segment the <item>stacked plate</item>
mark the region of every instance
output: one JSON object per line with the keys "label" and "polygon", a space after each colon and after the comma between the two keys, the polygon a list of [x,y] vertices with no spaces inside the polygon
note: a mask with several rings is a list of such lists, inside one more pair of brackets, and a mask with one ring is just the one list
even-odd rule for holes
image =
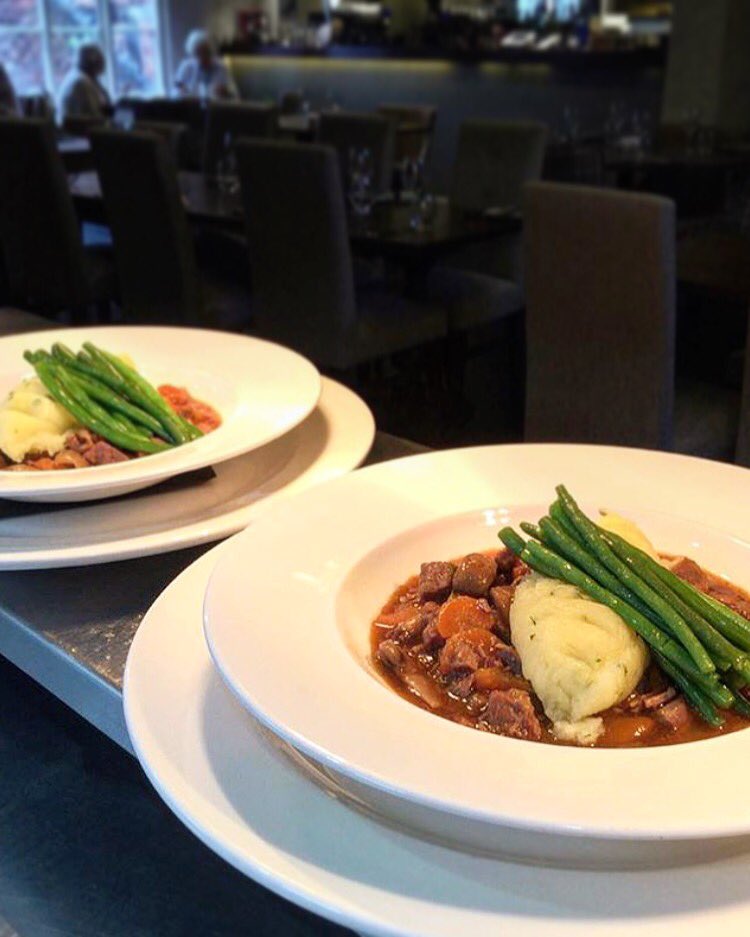
{"label": "stacked plate", "polygon": [[209,846],[248,875],[304,906],[368,934],[420,935],[516,933],[522,935],[599,934],[745,933],[750,915],[750,820],[744,768],[750,753],[750,734],[745,730],[697,742],[649,748],[591,749],[548,745],[481,732],[433,716],[392,691],[371,661],[370,624],[396,586],[418,570],[421,562],[493,549],[499,528],[543,515],[555,485],[563,480],[593,508],[604,505],[636,520],[665,553],[686,554],[747,590],[750,585],[750,516],[739,509],[750,497],[750,475],[746,470],[677,456],[631,450],[568,446],[511,446],[437,453],[368,468],[276,503],[246,531],[191,566],[158,600],[135,637],[125,677],[125,709],[133,745],[154,785],[178,816]]}
{"label": "stacked plate", "polygon": [[222,426],[198,441],[164,453],[120,463],[67,471],[0,472],[0,570],[77,566],[149,555],[220,540],[244,528],[271,499],[341,475],[362,463],[374,438],[374,422],[366,405],[346,387],[321,377],[310,362],[290,350],[249,337],[179,328],[104,327],[28,333],[0,339],[0,400],[31,372],[23,357],[24,350],[48,349],[57,341],[77,349],[86,341],[131,357],[145,377],[155,385],[170,384],[188,388],[192,395],[211,404],[222,416]]}

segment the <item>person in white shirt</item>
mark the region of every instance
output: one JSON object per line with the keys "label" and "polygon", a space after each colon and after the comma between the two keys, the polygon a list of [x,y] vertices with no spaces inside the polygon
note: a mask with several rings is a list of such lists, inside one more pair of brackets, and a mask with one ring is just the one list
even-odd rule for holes
{"label": "person in white shirt", "polygon": [[0,63],[0,115],[16,115],[20,114],[20,110],[18,100],[12,82],[8,73],[2,63]]}
{"label": "person in white shirt", "polygon": [[110,96],[101,82],[101,78],[106,69],[106,60],[100,46],[93,44],[84,44],[79,48],[77,66],[70,71],[64,80],[59,96],[59,116],[62,124],[68,118],[82,118],[103,119],[111,114],[112,108]]}
{"label": "person in white shirt", "polygon": [[226,65],[216,57],[211,40],[205,30],[194,30],[188,37],[185,48],[187,56],[178,67],[174,82],[175,91],[178,96],[217,99],[236,99],[238,95],[237,89]]}

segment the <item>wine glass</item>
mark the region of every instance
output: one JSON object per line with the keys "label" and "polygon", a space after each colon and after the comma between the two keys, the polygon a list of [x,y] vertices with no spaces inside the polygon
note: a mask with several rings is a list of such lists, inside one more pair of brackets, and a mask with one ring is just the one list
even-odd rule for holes
{"label": "wine glass", "polygon": [[367,218],[371,213],[375,199],[374,182],[374,164],[372,152],[369,148],[360,148],[352,147],[349,151],[348,167],[349,171],[349,199],[355,215],[361,218]]}
{"label": "wine glass", "polygon": [[434,197],[428,190],[425,161],[421,158],[407,160],[405,164],[405,187],[408,192],[412,193],[414,201],[414,208],[410,220],[410,226],[414,231],[422,232],[430,228],[434,220],[436,204]]}
{"label": "wine glass", "polygon": [[223,140],[223,147],[216,164],[216,174],[218,187],[221,192],[228,195],[235,195],[239,190],[238,170],[233,138],[231,133],[225,133]]}

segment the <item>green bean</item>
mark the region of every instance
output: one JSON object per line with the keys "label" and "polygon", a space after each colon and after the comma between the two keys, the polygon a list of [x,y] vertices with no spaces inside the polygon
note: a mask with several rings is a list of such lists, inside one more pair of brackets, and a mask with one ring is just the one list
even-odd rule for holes
{"label": "green bean", "polygon": [[709,725],[718,728],[724,724],[724,720],[717,712],[711,701],[704,696],[678,668],[674,667],[670,661],[657,652],[656,655],[658,663],[665,672],[673,681],[682,692],[689,703]]}
{"label": "green bean", "polygon": [[550,518],[544,518],[539,522],[544,543],[590,575],[604,587],[613,592],[658,626],[662,625],[661,621],[650,608],[630,589],[626,586],[576,540],[569,536],[563,528]]}
{"label": "green bean", "polygon": [[204,434],[200,429],[176,412],[172,408],[151,384],[135,370],[131,368],[119,357],[103,349],[99,349],[91,343],[86,343],[85,347],[94,360],[101,363],[102,367],[109,366],[113,371],[124,379],[128,385],[134,387],[138,394],[143,394],[145,403],[146,399],[150,399],[156,408],[160,409],[168,425],[174,424],[181,429],[186,441],[201,438]]}
{"label": "green bean", "polygon": [[104,384],[66,364],[61,366],[68,372],[73,374],[77,382],[85,389],[89,396],[96,400],[112,411],[116,411],[123,415],[142,428],[165,438],[170,439],[164,426],[153,416],[130,402],[124,397],[117,394]]}
{"label": "green bean", "polygon": [[69,366],[83,376],[102,385],[126,403],[147,416],[150,422],[149,428],[153,428],[155,423],[159,428],[156,432],[179,446],[188,440],[188,434],[175,424],[174,420],[167,416],[163,408],[153,406],[148,400],[144,400],[133,387],[123,380],[113,370],[110,374],[95,363],[91,364],[84,363],[81,359],[76,359],[76,364]]}
{"label": "green bean", "polygon": [[34,366],[40,379],[52,397],[72,415],[78,422],[92,430],[117,447],[134,452],[158,453],[170,448],[162,442],[133,436],[92,415],[90,411],[73,398],[63,385],[58,381],[53,369],[47,361],[37,361]]}
{"label": "green bean", "polygon": [[514,554],[520,558],[521,554],[524,551],[526,543],[512,528],[508,527],[503,529],[498,533],[498,537]]}
{"label": "green bean", "polygon": [[579,532],[571,522],[558,498],[549,508],[549,515],[571,538],[585,548],[585,542],[581,537]]}
{"label": "green bean", "polygon": [[[158,417],[170,429],[183,436],[183,441],[197,438],[203,434],[186,421],[182,420],[172,409],[154,387],[132,368],[116,356],[87,342],[83,346],[97,362],[103,361],[113,368],[129,387],[131,399]],[[133,394],[139,399],[134,400]]]}
{"label": "green bean", "polygon": [[147,442],[152,438],[146,435],[125,418],[109,412],[102,407],[96,400],[91,398],[77,381],[74,375],[67,371],[63,366],[50,364],[54,375],[67,392],[94,417],[105,423],[109,423],[116,429],[130,433],[135,437]]}
{"label": "green bean", "polygon": [[595,524],[588,519],[562,484],[556,489],[563,507],[570,520],[574,524],[589,547],[603,564],[644,601],[667,624],[677,640],[684,646],[700,671],[707,674],[715,672],[716,668],[713,661],[702,644],[688,626],[684,620],[666,601],[616,556],[604,540]]}
{"label": "green bean", "polygon": [[728,640],[703,617],[685,603],[670,586],[665,583],[655,569],[658,564],[644,552],[633,546],[618,535],[602,530],[602,534],[614,552],[636,572],[652,588],[661,590],[665,598],[675,609],[725,670],[732,666],[750,679],[750,662],[745,654]]}
{"label": "green bean", "polygon": [[703,617],[728,640],[739,646],[743,651],[750,651],[750,622],[727,606],[702,592],[653,559],[636,547],[631,547],[644,562],[650,563],[654,574],[695,612]]}
{"label": "green bean", "polygon": [[96,357],[83,350],[77,354],[75,367],[71,361],[70,365],[92,379],[99,381],[134,404],[147,412],[161,424],[164,434],[176,444],[187,442],[191,437],[178,421],[175,414],[157,393],[160,403],[155,403],[149,398],[145,398],[132,383],[126,381],[102,355]]}
{"label": "green bean", "polygon": [[727,674],[727,682],[734,692],[734,699],[732,708],[747,718],[750,717],[750,702],[743,692],[748,686],[747,682],[743,678],[736,674]]}
{"label": "green bean", "polygon": [[519,525],[522,531],[529,535],[531,537],[541,542],[543,538],[542,532],[539,526],[526,522],[521,522]]}

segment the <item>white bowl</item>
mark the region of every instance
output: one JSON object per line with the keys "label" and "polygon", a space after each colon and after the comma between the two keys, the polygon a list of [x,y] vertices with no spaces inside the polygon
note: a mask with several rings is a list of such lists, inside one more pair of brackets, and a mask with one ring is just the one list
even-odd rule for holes
{"label": "white bowl", "polygon": [[47,502],[84,501],[117,496],[153,485],[164,479],[219,463],[251,451],[287,433],[305,419],[316,406],[321,393],[320,374],[309,361],[289,349],[253,338],[215,331],[177,328],[113,327],[56,330],[10,336],[0,339],[0,402],[24,378],[34,373],[23,357],[24,350],[49,349],[55,341],[65,343],[75,350],[88,340],[112,352],[129,354],[145,377],[155,385],[170,384],[188,388],[192,395],[214,406],[222,416],[222,427],[195,442],[155,455],[116,464],[66,471],[30,472],[0,472],[0,498]]}
{"label": "white bowl", "polygon": [[737,511],[750,497],[750,472],[737,468],[671,455],[610,448],[563,446],[512,446],[438,453],[367,469],[279,505],[237,539],[218,564],[204,601],[206,634],[213,659],[228,685],[262,723],[326,770],[340,787],[376,812],[432,838],[474,850],[535,861],[622,866],[684,862],[745,847],[750,833],[750,815],[744,770],[750,751],[749,732],[685,745],[630,750],[593,750],[551,746],[496,736],[450,723],[404,700],[381,682],[369,659],[369,625],[393,589],[427,561],[494,547],[498,528],[525,519],[535,521],[554,497],[554,484],[564,481],[588,508],[607,507],[633,517],[666,552],[685,553],[742,586],[750,586],[749,518]]}

